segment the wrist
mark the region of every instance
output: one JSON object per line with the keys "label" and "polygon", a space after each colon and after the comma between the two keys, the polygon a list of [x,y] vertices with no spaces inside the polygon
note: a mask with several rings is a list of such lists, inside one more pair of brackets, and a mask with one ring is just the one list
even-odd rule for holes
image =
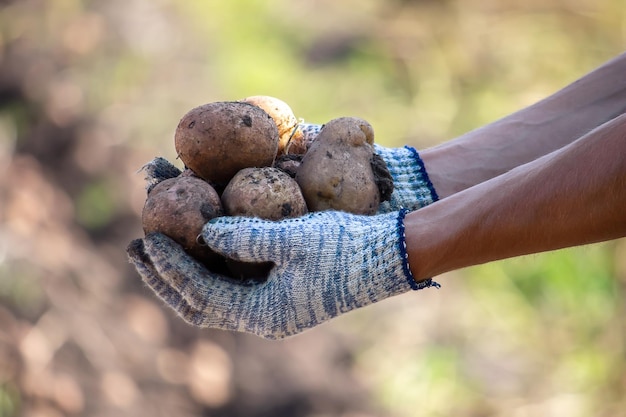
{"label": "wrist", "polygon": [[399,249],[403,269],[408,283],[412,290],[419,290],[433,286],[437,288],[441,288],[440,284],[434,281],[430,277],[416,279],[409,263],[409,256],[407,248],[405,222],[406,216],[409,212],[405,209],[401,209],[398,214],[398,221]]}
{"label": "wrist", "polygon": [[454,269],[456,260],[463,254],[462,244],[466,239],[458,240],[457,236],[465,236],[466,231],[464,227],[466,219],[464,217],[465,210],[461,206],[454,203],[455,197],[453,196],[431,206],[407,214],[404,221],[406,240],[407,261],[412,274],[416,282],[422,281]]}

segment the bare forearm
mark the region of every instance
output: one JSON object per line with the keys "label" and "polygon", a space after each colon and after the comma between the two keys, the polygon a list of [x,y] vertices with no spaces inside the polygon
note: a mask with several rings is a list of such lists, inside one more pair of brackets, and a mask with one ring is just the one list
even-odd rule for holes
{"label": "bare forearm", "polygon": [[626,236],[626,114],[608,122],[574,142],[547,155],[408,215],[405,220],[409,260],[413,274],[419,280],[460,268],[506,258],[613,239]]}
{"label": "bare forearm", "polygon": [[626,110],[626,54],[622,54],[551,96],[533,105],[497,121],[433,148],[421,151],[421,155],[434,186],[441,199],[492,178],[553,151],[572,142],[593,129],[622,113]]}

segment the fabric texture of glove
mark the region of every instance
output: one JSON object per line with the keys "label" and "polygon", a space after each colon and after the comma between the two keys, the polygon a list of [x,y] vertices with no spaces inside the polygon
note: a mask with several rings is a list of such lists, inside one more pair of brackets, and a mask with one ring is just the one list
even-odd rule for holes
{"label": "fabric texture of glove", "polygon": [[270,339],[280,339],[303,331],[344,313],[411,290],[440,285],[429,279],[416,284],[408,267],[403,222],[406,210],[373,216],[360,216],[334,211],[313,213],[299,218],[275,222],[249,218],[224,217],[213,220],[204,226],[203,237],[213,250],[233,259],[249,262],[273,262],[274,266],[265,282],[237,282],[211,272],[184,252],[180,246],[162,234],[152,234],[132,242],[128,249],[129,257],[148,286],[186,321],[197,326],[252,333]]}

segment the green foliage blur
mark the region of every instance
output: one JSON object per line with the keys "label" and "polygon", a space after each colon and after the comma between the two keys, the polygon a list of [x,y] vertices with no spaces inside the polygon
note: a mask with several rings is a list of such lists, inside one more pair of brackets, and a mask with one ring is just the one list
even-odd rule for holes
{"label": "green foliage blur", "polygon": [[[155,1],[29,0],[0,2],[0,161],[3,165],[0,255],[0,416],[115,415],[161,415],[175,409],[178,415],[269,415],[243,408],[254,391],[245,390],[252,371],[237,368],[237,363],[261,362],[269,350],[335,349],[348,345],[346,371],[361,394],[344,391],[335,374],[322,365],[314,379],[302,360],[335,364],[331,354],[289,356],[295,370],[261,367],[262,385],[276,372],[305,380],[298,402],[327,385],[346,397],[345,404],[333,411],[318,404],[272,415],[319,416],[626,416],[626,242],[621,240],[482,265],[438,277],[443,289],[403,296],[345,316],[282,345],[188,329],[143,288],[124,258],[125,243],[142,234],[139,217],[145,196],[141,176],[135,171],[156,155],[176,161],[172,135],[181,116],[199,104],[262,94],[283,98],[303,120],[319,124],[340,116],[359,116],[374,125],[377,142],[387,146],[413,145],[419,149],[441,143],[538,101],[623,51],[626,40],[626,10],[622,0],[362,0],[303,0]],[[202,391],[195,382],[208,383],[190,370],[183,377],[164,365],[171,356],[178,361],[202,358],[202,340],[211,339],[232,357],[224,372],[223,397]],[[60,383],[52,394],[34,382],[38,375]],[[365,411],[352,403],[370,404]]]}

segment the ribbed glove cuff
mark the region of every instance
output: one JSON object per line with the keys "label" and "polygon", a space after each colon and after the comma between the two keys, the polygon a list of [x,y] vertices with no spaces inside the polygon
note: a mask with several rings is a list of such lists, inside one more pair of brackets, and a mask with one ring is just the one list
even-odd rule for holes
{"label": "ribbed glove cuff", "polygon": [[385,161],[393,179],[394,185],[394,190],[390,201],[382,203],[378,212],[386,212],[403,209],[414,210],[431,204],[439,199],[432,183],[429,178],[422,160],[417,150],[411,147],[407,146],[400,148],[388,148],[375,144],[374,146],[376,151]]}
{"label": "ribbed glove cuff", "polygon": [[398,214],[398,223],[397,228],[399,236],[399,249],[402,260],[402,266],[408,282],[412,290],[418,290],[430,287],[441,288],[440,284],[434,281],[430,278],[417,283],[410,269],[406,244],[406,239],[404,221],[405,216],[409,211],[406,209],[401,209]]}

